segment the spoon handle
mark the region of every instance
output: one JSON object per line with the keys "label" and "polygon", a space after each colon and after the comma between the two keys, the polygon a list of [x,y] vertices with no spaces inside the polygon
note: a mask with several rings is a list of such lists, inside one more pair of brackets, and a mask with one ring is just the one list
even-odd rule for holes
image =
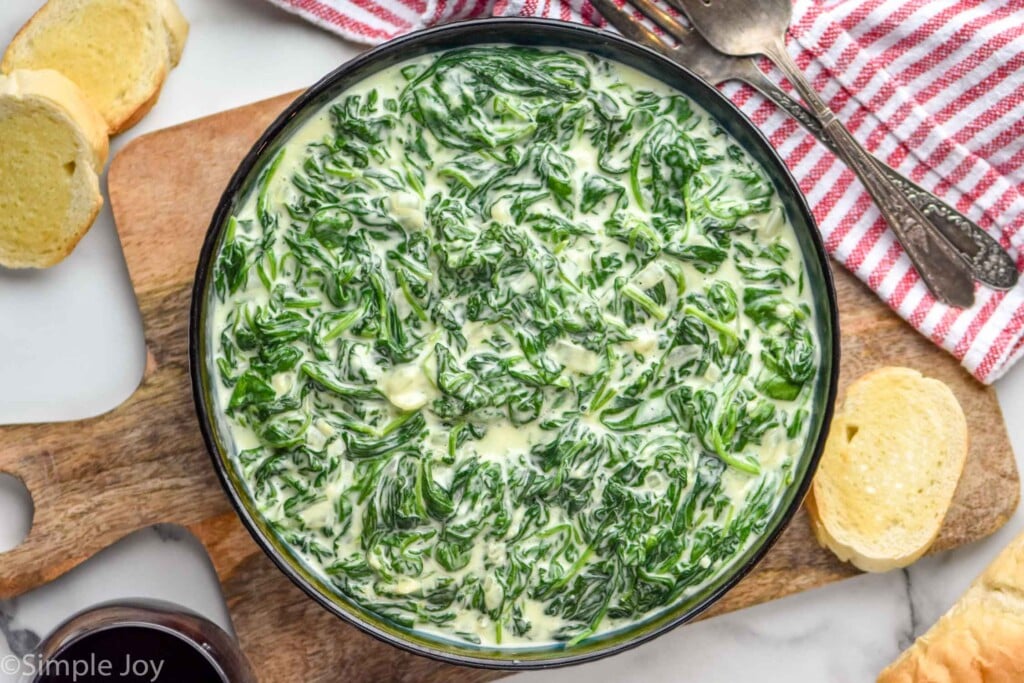
{"label": "spoon handle", "polygon": [[[1015,261],[989,233],[953,207],[874,157],[878,171],[926,217],[960,253],[970,264],[974,278],[995,289],[1008,290],[1016,285],[1019,277]],[[741,79],[755,88],[794,118],[834,153],[838,154],[838,148],[830,138],[826,136],[817,118],[779,87],[759,69],[753,60],[746,60]]]}
{"label": "spoon handle", "polygon": [[927,287],[936,298],[950,305],[966,308],[974,303],[973,279],[968,264],[961,258],[956,249],[894,183],[879,168],[878,162],[855,139],[807,81],[780,41],[766,54],[791,81],[820,123],[822,134],[846,164],[859,178],[885,218]]}

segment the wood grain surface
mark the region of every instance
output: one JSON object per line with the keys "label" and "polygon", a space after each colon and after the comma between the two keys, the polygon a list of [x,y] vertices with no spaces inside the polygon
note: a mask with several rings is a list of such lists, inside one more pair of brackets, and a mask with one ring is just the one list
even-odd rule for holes
{"label": "wood grain surface", "polygon": [[[32,531],[21,547],[0,556],[0,597],[14,596],[53,579],[134,530],[158,522],[178,523],[194,532],[209,550],[243,646],[264,683],[303,681],[480,681],[498,677],[499,673],[455,668],[403,653],[356,631],[317,606],[280,574],[252,540],[236,518],[216,478],[200,436],[192,404],[187,363],[187,313],[196,259],[215,205],[234,168],[260,133],[293,97],[287,95],[140,137],[118,154],[109,173],[109,195],[144,324],[148,353],[146,372],[140,387],[125,403],[106,415],[78,422],[0,428],[0,470],[22,478],[34,497],[36,512]],[[955,499],[934,550],[946,549],[982,538],[1004,524],[1018,503],[1019,483],[1015,463],[994,391],[975,382],[954,360],[911,329],[850,275],[837,268],[843,348],[840,396],[848,381],[874,368],[898,363],[949,383],[966,411],[971,433],[971,451]],[[852,576],[856,571],[816,545],[802,510],[760,566],[708,613],[716,615]]]}

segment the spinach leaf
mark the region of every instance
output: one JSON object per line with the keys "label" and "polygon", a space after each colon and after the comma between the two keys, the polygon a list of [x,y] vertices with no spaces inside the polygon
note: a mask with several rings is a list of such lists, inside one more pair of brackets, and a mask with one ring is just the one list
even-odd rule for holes
{"label": "spinach leaf", "polygon": [[571,645],[677,605],[720,576],[768,526],[796,464],[778,445],[806,439],[818,367],[816,329],[794,236],[767,174],[701,109],[684,96],[591,55],[526,47],[478,46],[414,58],[336,97],[257,172],[251,195],[230,219],[213,267],[215,370],[219,406],[236,439],[232,461],[253,503],[283,543],[348,600],[400,625],[488,646],[558,641]]}

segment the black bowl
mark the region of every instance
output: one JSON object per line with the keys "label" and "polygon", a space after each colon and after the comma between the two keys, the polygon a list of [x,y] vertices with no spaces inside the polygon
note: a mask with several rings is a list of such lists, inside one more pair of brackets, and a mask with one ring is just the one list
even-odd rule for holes
{"label": "black bowl", "polygon": [[[289,578],[319,604],[342,619],[377,638],[410,651],[455,664],[492,668],[535,669],[578,663],[617,653],[646,641],[696,617],[751,571],[773,544],[801,504],[819,460],[830,423],[838,373],[839,340],[836,299],[828,261],[812,215],[794,179],[764,136],[729,100],[690,71],[656,53],[610,33],[578,25],[542,19],[495,18],[452,24],[407,35],[367,52],[338,68],[299,97],[266,131],[243,160],[226,189],[214,215],[198,262],[190,318],[190,364],[194,396],[200,427],[217,472],[237,512],[257,543]],[[589,52],[633,67],[674,87],[696,101],[757,160],[773,180],[801,248],[809,286],[814,296],[821,359],[820,374],[811,404],[810,428],[802,457],[794,473],[794,480],[763,534],[718,580],[677,606],[619,631],[597,635],[573,646],[559,645],[517,649],[475,646],[400,627],[358,606],[311,572],[270,529],[253,506],[228,456],[227,439],[216,421],[211,399],[210,344],[205,311],[212,295],[211,265],[222,244],[224,224],[248,194],[265,159],[271,158],[306,118],[351,86],[379,70],[428,53],[470,45],[501,43],[560,48]]]}

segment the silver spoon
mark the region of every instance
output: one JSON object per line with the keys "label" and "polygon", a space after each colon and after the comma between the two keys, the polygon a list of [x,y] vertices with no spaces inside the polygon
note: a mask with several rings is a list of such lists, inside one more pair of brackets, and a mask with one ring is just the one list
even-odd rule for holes
{"label": "silver spoon", "polygon": [[[678,43],[674,45],[645,26],[630,12],[609,0],[590,0],[595,9],[625,36],[662,53],[693,71],[702,78],[716,85],[732,80],[739,80],[750,84],[795,119],[833,152],[839,151],[824,134],[821,125],[814,115],[780,88],[760,70],[753,59],[729,56],[717,51],[698,33],[675,18],[653,0],[628,0],[634,8],[660,26]],[[995,289],[1008,290],[1017,284],[1019,276],[1014,259],[985,230],[938,197],[903,176],[876,157],[876,166],[929,220],[956,248],[961,258],[968,262],[975,279]],[[671,4],[678,5],[678,0],[669,0]]]}
{"label": "silver spoon", "polygon": [[873,158],[855,139],[811,86],[785,49],[785,38],[791,19],[791,0],[680,0],[680,4],[694,26],[716,50],[735,57],[764,55],[774,62],[790,80],[821,124],[822,132],[836,147],[836,151],[846,164],[860,179],[894,232],[924,282],[936,298],[950,305],[967,308],[974,303],[973,279],[969,267],[959,256],[955,248],[877,167]]}

